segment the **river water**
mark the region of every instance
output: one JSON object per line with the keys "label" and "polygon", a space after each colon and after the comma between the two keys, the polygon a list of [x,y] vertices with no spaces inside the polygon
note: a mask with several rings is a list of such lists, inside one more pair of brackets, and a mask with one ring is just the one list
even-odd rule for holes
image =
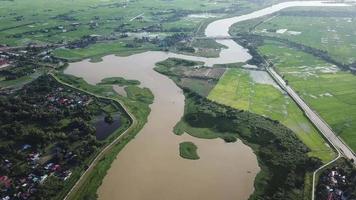
{"label": "river water", "polygon": [[[252,57],[247,50],[237,44],[232,40],[218,40],[217,42],[229,47],[222,50],[219,58],[205,58],[161,52],[147,52],[125,57],[120,57],[111,55],[104,57],[101,63],[91,63],[87,60],[70,64],[64,73],[82,77],[91,84],[95,84],[108,77],[122,77],[141,81],[141,86],[149,88],[155,96],[154,102],[151,106],[151,112],[147,123],[134,140],[129,143],[118,155],[99,189],[98,193],[101,200],[115,200],[119,199],[128,200],[194,200],[198,199],[211,200],[239,200],[247,199],[254,189],[253,185],[255,176],[260,171],[255,154],[251,149],[240,141],[228,144],[219,139],[205,140],[192,137],[186,134],[179,136],[173,134],[172,129],[184,114],[184,96],[181,89],[176,86],[173,81],[153,70],[155,63],[171,57],[175,57],[205,62],[209,66],[217,64],[244,62]],[[299,6],[330,6],[319,2],[289,2],[276,5],[246,15],[215,21],[206,28],[206,35],[210,37],[221,36],[228,36],[229,27],[235,23],[245,20],[259,17],[276,12],[285,8]],[[198,145],[199,160],[190,160],[182,159],[179,155],[179,142],[190,141]]]}

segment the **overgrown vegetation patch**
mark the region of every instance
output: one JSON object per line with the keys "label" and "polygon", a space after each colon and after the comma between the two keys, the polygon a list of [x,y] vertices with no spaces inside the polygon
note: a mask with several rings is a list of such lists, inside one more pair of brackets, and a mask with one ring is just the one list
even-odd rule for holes
{"label": "overgrown vegetation patch", "polygon": [[200,158],[198,155],[197,150],[198,148],[194,143],[190,142],[183,142],[179,144],[179,148],[180,156],[183,158],[192,160],[196,160]]}
{"label": "overgrown vegetation patch", "polygon": [[177,85],[183,88],[189,88],[193,90],[203,96],[207,96],[213,88],[221,76],[222,76],[226,69],[222,67],[216,68],[204,67],[202,62],[198,62],[174,58],[170,58],[166,60],[158,63],[156,68],[154,69],[158,72],[168,76],[175,81]]}

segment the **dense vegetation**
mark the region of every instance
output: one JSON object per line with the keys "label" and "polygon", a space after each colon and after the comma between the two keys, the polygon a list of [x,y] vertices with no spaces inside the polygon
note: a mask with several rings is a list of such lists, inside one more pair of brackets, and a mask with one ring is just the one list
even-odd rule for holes
{"label": "dense vegetation", "polygon": [[192,160],[196,160],[200,158],[197,152],[197,147],[194,143],[190,142],[183,142],[179,144],[179,148],[180,156],[183,158]]}
{"label": "dense vegetation", "polygon": [[[0,147],[1,152],[0,159],[1,164],[0,173],[11,180],[11,186],[5,186],[5,194],[11,195],[20,191],[30,199],[49,199],[62,198],[67,191],[78,177],[80,173],[101,148],[106,144],[106,140],[100,142],[96,138],[96,131],[93,125],[93,121],[96,116],[104,114],[120,113],[122,125],[117,131],[120,133],[128,127],[130,123],[120,109],[110,102],[99,99],[60,84],[50,76],[42,76],[31,83],[26,85],[20,90],[10,94],[0,96],[0,136],[1,140]],[[23,184],[21,189],[17,188],[18,184]]]}
{"label": "dense vegetation", "polygon": [[292,131],[278,122],[252,113],[239,110],[212,102],[185,88],[186,100],[186,105],[185,114],[182,120],[191,127],[195,128],[208,129],[220,136],[228,136],[239,137],[246,143],[253,148],[257,156],[262,170],[258,176],[255,183],[256,190],[250,199],[303,199],[304,179],[306,173],[311,172],[321,165],[321,161],[317,158],[308,156],[309,149],[298,139]]}
{"label": "dense vegetation", "polygon": [[140,83],[139,81],[135,80],[127,80],[121,77],[114,77],[110,78],[106,78],[102,80],[99,84],[104,85],[117,85],[122,86],[135,85],[139,85]]}
{"label": "dense vegetation", "polygon": [[157,66],[153,69],[160,73],[168,76],[175,81],[176,84],[181,87],[186,87],[190,88],[196,92],[203,96],[207,96],[213,88],[219,79],[223,75],[225,68],[220,67],[214,68],[204,67],[202,62],[192,61],[174,58],[170,58],[156,64]]}
{"label": "dense vegetation", "polygon": [[92,170],[85,176],[83,178],[81,183],[69,197],[69,199],[77,200],[78,199],[97,199],[97,191],[102,182],[102,181],[110,167],[112,162],[116,159],[117,154],[132,140],[145,124],[150,111],[149,105],[153,103],[153,95],[148,88],[142,88],[132,85],[125,88],[127,92],[127,97],[120,96],[115,93],[111,85],[93,85],[89,84],[82,79],[74,76],[59,73],[55,75],[60,81],[82,90],[88,91],[89,93],[119,101],[123,103],[127,109],[136,119],[132,125],[127,131],[124,137],[123,137],[111,148],[107,150],[101,159],[97,162]]}

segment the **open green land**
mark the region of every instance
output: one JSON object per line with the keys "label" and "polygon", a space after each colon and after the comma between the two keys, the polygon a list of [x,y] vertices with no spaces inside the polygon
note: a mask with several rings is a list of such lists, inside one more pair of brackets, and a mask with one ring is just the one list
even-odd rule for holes
{"label": "open green land", "polygon": [[87,47],[78,49],[74,49],[60,48],[54,51],[53,55],[59,58],[62,58],[72,62],[72,61],[76,61],[81,60],[85,58],[91,58],[92,61],[96,61],[96,60],[100,61],[100,58],[105,55],[112,54],[123,56],[131,55],[132,54],[144,52],[149,50],[153,50],[158,49],[151,44],[146,44],[142,46],[134,48],[127,48],[123,42],[120,42],[116,41],[114,42],[106,42],[94,44]]}
{"label": "open green land", "polygon": [[274,86],[269,84],[258,83],[252,79],[249,70],[237,69],[229,69],[220,80],[213,90],[209,94],[208,98],[218,103],[230,106],[234,108],[248,111],[271,118],[271,119],[280,121],[283,124],[295,132],[300,139],[311,149],[310,156],[314,156],[319,158],[326,162],[333,158],[334,154],[332,150],[328,147],[323,138],[303,114],[296,104],[285,94]]}
{"label": "open green land", "polygon": [[251,33],[286,39],[318,49],[325,51],[334,59],[344,64],[351,64],[356,62],[356,8],[353,7],[349,8],[311,8],[307,9],[295,8],[280,12],[279,15],[255,26]]}
{"label": "open green land", "polygon": [[[216,3],[209,0],[201,0],[197,1],[185,0],[168,1],[164,0],[109,0],[105,1],[87,0],[64,0],[59,3],[45,0],[38,0],[28,1],[15,0],[11,1],[1,1],[0,20],[0,44],[14,46],[22,46],[30,44],[58,44],[63,47],[71,43],[73,48],[65,49],[57,49],[53,55],[70,60],[75,60],[92,57],[97,58],[104,55],[116,53],[125,55],[149,50],[166,49],[183,52],[191,53],[195,51],[192,47],[198,47],[195,53],[199,55],[212,56],[217,56],[217,44],[212,40],[204,44],[200,41],[187,42],[176,45],[181,39],[177,41],[176,36],[180,34],[185,37],[201,33],[208,22],[214,18],[245,13],[279,1],[280,0],[258,1],[249,1],[245,0],[237,2],[233,0],[220,1]],[[87,41],[91,38],[99,39],[96,41]]]}
{"label": "open green land", "polygon": [[351,148],[355,151],[356,149],[356,135],[354,131],[356,128],[356,105],[354,101],[356,98],[356,76],[348,72],[341,71],[336,67],[310,55],[290,48],[282,44],[274,42],[267,42],[262,46],[260,47],[260,51],[272,61],[278,71],[312,108],[318,112],[322,117],[333,129],[336,133],[340,135]]}
{"label": "open green land", "polygon": [[217,82],[224,72],[226,68],[215,68],[203,67],[203,62],[198,62],[180,59],[174,58],[170,58],[166,60],[155,64],[157,65],[154,69],[158,72],[168,76],[176,82],[176,84],[183,88],[189,88],[203,96],[207,96],[214,87]]}
{"label": "open green land", "polygon": [[197,152],[198,147],[195,144],[191,142],[183,142],[179,144],[179,148],[180,156],[183,158],[192,160],[196,160],[200,158]]}

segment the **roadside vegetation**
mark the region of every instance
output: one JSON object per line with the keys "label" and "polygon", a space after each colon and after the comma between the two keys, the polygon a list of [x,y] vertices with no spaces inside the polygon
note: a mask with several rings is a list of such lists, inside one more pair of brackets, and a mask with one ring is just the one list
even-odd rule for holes
{"label": "roadside vegetation", "polygon": [[[356,126],[355,122],[356,114],[354,103],[349,99],[354,99],[356,91],[354,90],[355,80],[354,69],[355,61],[353,53],[356,47],[356,42],[352,36],[356,30],[352,24],[355,23],[355,7],[348,8],[324,8],[318,9],[309,7],[306,11],[299,8],[290,9],[280,12],[278,16],[271,16],[247,21],[233,27],[230,34],[237,35],[240,37],[237,41],[243,44],[255,53],[255,60],[257,65],[261,66],[265,66],[264,57],[268,60],[271,66],[274,66],[276,70],[299,94],[332,128],[355,152],[356,148],[356,136],[353,132]],[[292,19],[294,23],[289,23]]]}
{"label": "roadside vegetation", "polygon": [[[356,136],[353,132],[356,126],[355,122],[356,112],[354,104],[350,99],[354,99],[355,93],[354,87],[356,78],[353,73],[355,63],[355,59],[353,53],[356,47],[356,42],[352,36],[356,30],[352,24],[355,23],[355,15],[354,8],[324,8],[320,9],[310,8],[307,12],[296,8],[281,12],[279,16],[275,17],[270,20],[262,19],[246,22],[244,24],[244,28],[235,27],[231,32],[235,34],[249,35],[250,40],[260,41],[254,43],[253,48],[259,48],[259,51],[274,65],[276,69],[311,107],[317,111],[343,140],[355,151],[356,149]],[[292,19],[294,23],[286,23]]]}
{"label": "roadside vegetation", "polygon": [[183,142],[179,144],[179,148],[180,156],[183,158],[193,160],[197,160],[201,157],[198,156],[197,149],[198,149],[196,145],[194,143],[190,142]]}
{"label": "roadside vegetation", "polygon": [[[241,69],[228,69],[214,88],[209,94],[208,99],[224,105],[230,106],[234,108],[251,112],[267,117],[280,122],[292,130],[311,150],[309,153],[310,156],[314,156],[319,158],[325,162],[330,161],[335,155],[331,148],[329,148],[326,142],[314,127],[308,120],[303,113],[290,97],[287,96],[269,77],[266,72]],[[259,79],[258,82],[252,78]]]}
{"label": "roadside vegetation", "polygon": [[[356,42],[352,36],[355,32],[355,26],[351,25],[355,22],[355,7],[347,8],[309,8],[305,9],[295,8],[282,11],[276,15],[247,21],[233,27],[231,34],[238,36],[237,42],[241,43],[253,53],[255,64],[261,67],[266,66],[265,59],[286,81],[332,128],[355,152],[355,135],[352,130],[354,130],[355,113],[353,104],[349,99],[354,99],[355,77],[354,73],[355,59],[353,53],[355,49]],[[354,184],[348,179],[348,184],[336,185],[336,188],[326,188],[330,180],[322,177],[319,181],[317,198],[339,198],[340,194],[350,190],[349,184]],[[349,171],[349,165],[337,160],[336,164],[341,172]],[[325,184],[320,191],[320,183]]]}
{"label": "roadside vegetation", "polygon": [[267,42],[266,44],[260,47],[261,52],[266,55],[271,62],[273,62],[276,69],[311,107],[316,110],[341,138],[355,151],[356,149],[356,136],[354,133],[356,126],[356,106],[352,100],[356,98],[356,88],[355,90],[356,76],[349,72],[342,71],[336,66],[332,65],[312,56],[302,52],[294,50],[282,44],[273,42]]}

